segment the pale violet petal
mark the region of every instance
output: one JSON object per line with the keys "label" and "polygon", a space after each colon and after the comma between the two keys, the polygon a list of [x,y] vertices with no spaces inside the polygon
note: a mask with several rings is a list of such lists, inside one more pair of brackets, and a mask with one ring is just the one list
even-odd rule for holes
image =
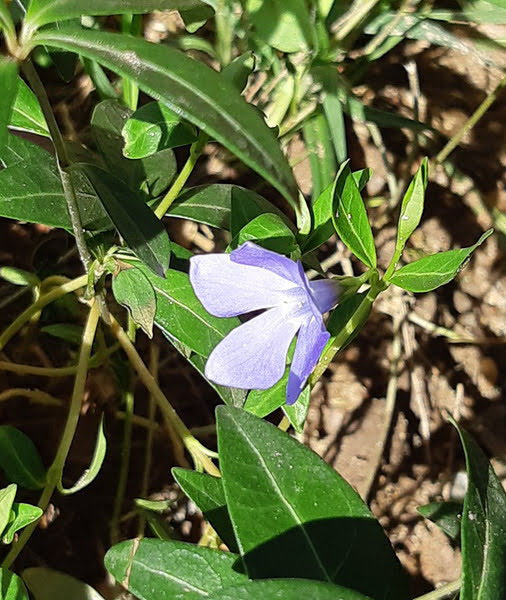
{"label": "pale violet petal", "polygon": [[291,405],[296,402],[306,383],[309,376],[315,367],[324,348],[331,335],[325,330],[323,319],[313,316],[302,325],[299,331],[297,339],[296,346],[290,370],[287,387],[287,404]]}
{"label": "pale violet petal", "polygon": [[263,248],[251,242],[245,242],[230,254],[233,262],[241,264],[259,267],[270,271],[298,285],[302,284],[298,263],[284,256],[272,251]]}
{"label": "pale violet petal", "polygon": [[287,301],[298,289],[293,282],[289,281],[270,271],[259,267],[233,263],[229,254],[209,254],[196,256],[190,258],[190,281],[198,298],[208,312],[219,317],[229,317],[279,305]]}
{"label": "pale violet petal", "polygon": [[327,312],[337,305],[340,293],[340,287],[336,280],[323,279],[309,282],[309,288],[314,301],[318,309],[322,314]]}
{"label": "pale violet petal", "polygon": [[301,325],[301,320],[294,317],[286,307],[277,307],[269,310],[239,326],[227,335],[211,353],[205,367],[205,374],[208,379],[220,385],[245,389],[268,389],[280,380],[285,371],[286,359],[289,346]]}

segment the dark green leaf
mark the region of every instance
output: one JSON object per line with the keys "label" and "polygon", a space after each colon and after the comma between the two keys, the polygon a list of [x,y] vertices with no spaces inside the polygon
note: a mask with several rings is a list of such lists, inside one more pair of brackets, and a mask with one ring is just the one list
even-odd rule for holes
{"label": "dark green leaf", "polygon": [[45,484],[46,474],[42,461],[36,448],[30,438],[16,428],[3,424],[0,428],[0,467],[5,473],[7,480],[13,482],[26,489],[38,489],[43,488]]}
{"label": "dark green leaf", "polygon": [[74,324],[64,323],[58,323],[45,326],[41,328],[41,332],[76,345],[80,345],[82,341],[83,330],[82,327]]}
{"label": "dark green leaf", "polygon": [[483,452],[469,434],[454,422],[460,436],[466,458],[468,478],[468,487],[464,501],[461,524],[462,568],[463,576],[460,594],[461,600],[498,600],[506,597],[506,495],[492,467]]}
{"label": "dark green leaf", "polygon": [[372,122],[382,127],[399,129],[404,128],[419,132],[429,130],[436,131],[428,125],[416,120],[404,117],[396,113],[378,109],[367,106],[354,96],[348,95],[343,101],[343,105],[344,109],[354,121],[363,122]]}
{"label": "dark green leaf", "polygon": [[331,584],[300,579],[275,579],[263,581],[251,581],[241,585],[223,589],[219,593],[210,595],[208,600],[301,600],[302,598],[310,600],[371,600],[355,591]]}
{"label": "dark green leaf", "polygon": [[417,510],[421,515],[437,524],[452,540],[456,541],[460,535],[462,508],[462,504],[457,502],[433,502],[426,505],[417,507]]}
{"label": "dark green leaf", "polygon": [[28,593],[21,579],[16,575],[6,569],[0,568],[0,580],[1,600],[29,600]]}
{"label": "dark green leaf", "polygon": [[80,600],[104,600],[103,597],[90,586],[64,573],[42,567],[25,569],[22,573],[22,577],[34,598],[34,600],[61,600],[65,599]]}
{"label": "dark green leaf", "polygon": [[274,135],[267,126],[256,108],[247,104],[233,85],[225,81],[220,74],[168,46],[156,45],[137,38],[104,32],[70,29],[66,31],[46,30],[36,36],[35,42],[74,51],[93,59],[124,76],[132,78],[145,91],[163,103],[228,148],[249,166],[258,172],[280,191],[296,210],[301,230],[309,225],[307,207],[299,196],[293,175]]}
{"label": "dark green leaf", "polygon": [[6,487],[0,490],[0,537],[3,535],[6,527],[9,522],[12,508],[16,496],[17,490],[17,484],[11,484]]}
{"label": "dark green leaf", "polygon": [[9,126],[11,128],[29,132],[44,136],[49,137],[49,131],[39,103],[35,95],[22,79],[18,77],[17,93],[14,104]]}
{"label": "dark green leaf", "polygon": [[[338,305],[332,312],[327,323],[327,329],[331,334],[332,338],[334,338],[343,330],[348,326],[350,329],[350,337],[346,343],[347,346],[358,332],[349,325],[351,318],[367,295],[367,291],[361,293],[355,294],[341,301]],[[340,350],[345,349],[343,345]]]}
{"label": "dark green leaf", "polygon": [[356,182],[346,162],[341,168],[336,178],[334,190],[332,220],[338,235],[351,252],[365,264],[373,269],[376,265],[376,254],[374,240],[363,200]]}
{"label": "dark green leaf", "polygon": [[12,507],[8,524],[2,535],[2,541],[6,544],[11,544],[16,533],[28,525],[38,520],[42,516],[43,512],[39,507],[21,503],[14,503]]}
{"label": "dark green leaf", "polygon": [[241,229],[237,236],[233,239],[230,245],[233,249],[248,241],[252,241],[265,248],[281,254],[289,255],[293,252],[300,252],[293,232],[278,215],[270,213],[257,216]]}
{"label": "dark green leaf", "polygon": [[225,66],[221,72],[222,76],[233,84],[239,92],[243,92],[247,84],[249,76],[251,75],[255,66],[255,59],[252,52],[248,51],[234,59],[232,62]]}
{"label": "dark green leaf", "polygon": [[156,273],[162,277],[168,267],[170,254],[170,242],[167,234],[162,224],[152,211],[144,202],[142,198],[127,187],[124,183],[107,172],[91,165],[78,165],[85,174],[102,202],[104,208],[120,234],[128,245],[138,257]]}
{"label": "dark green leaf", "polygon": [[424,257],[405,266],[394,272],[393,276],[390,278],[390,282],[404,289],[414,292],[425,292],[430,291],[447,283],[452,280],[463,267],[475,249],[482,244],[485,240],[494,231],[491,229],[481,236],[479,240],[471,247],[434,254]]}
{"label": "dark green leaf", "polygon": [[144,106],[132,114],[123,127],[122,134],[125,141],[123,153],[127,158],[134,159],[144,158],[164,149],[187,145],[192,143],[198,138],[194,127],[184,122],[173,112],[161,103],[153,102]]}
{"label": "dark green leaf", "polygon": [[228,547],[233,552],[237,552],[237,545],[234,534],[232,525],[226,504],[225,496],[221,479],[204,473],[178,468],[173,468],[172,473],[177,482],[180,486],[185,494],[195,503],[202,512],[205,518],[212,526],[218,534],[220,538]]}
{"label": "dark green leaf", "polygon": [[12,120],[11,116],[13,112],[13,108],[17,94],[18,76],[18,63],[11,59],[0,55],[0,82],[2,93],[0,100],[0,148],[5,147],[7,141],[8,131],[8,127]]}
{"label": "dark green leaf", "polygon": [[128,309],[134,322],[142,328],[149,338],[152,338],[153,321],[156,313],[156,296],[152,285],[145,275],[138,269],[133,268],[120,271],[113,279],[112,287],[114,296],[117,302]]}
{"label": "dark green leaf", "polygon": [[32,0],[26,16],[27,24],[33,27],[38,27],[53,22],[73,19],[86,15],[142,14],[151,12],[155,10],[189,10],[204,4],[198,0]]}
{"label": "dark green leaf", "polygon": [[[380,600],[406,599],[408,594],[401,568],[387,539],[378,523],[355,491],[328,465],[314,453],[272,425],[242,410],[223,406],[217,408],[218,444],[226,500],[236,536],[249,576],[255,578],[282,577],[305,577],[337,583]],[[367,565],[367,577],[364,577],[364,565]]]}
{"label": "dark green leaf", "polygon": [[206,4],[201,3],[201,5],[189,10],[181,11],[181,16],[186,29],[190,33],[195,33],[201,27],[214,15],[214,11],[212,7]]}
{"label": "dark green leaf", "polygon": [[181,600],[198,598],[219,591],[222,587],[243,583],[247,577],[234,571],[233,566],[239,558],[235,554],[213,550],[181,542],[145,539],[125,541],[111,548],[105,558],[105,565],[109,572],[139,600]]}

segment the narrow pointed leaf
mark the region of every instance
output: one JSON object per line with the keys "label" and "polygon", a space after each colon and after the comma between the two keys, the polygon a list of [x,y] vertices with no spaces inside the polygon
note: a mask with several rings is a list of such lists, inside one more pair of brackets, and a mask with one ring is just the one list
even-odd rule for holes
{"label": "narrow pointed leaf", "polygon": [[35,38],[35,43],[58,47],[79,53],[97,61],[121,75],[132,78],[145,92],[160,101],[218,141],[264,177],[283,194],[296,210],[300,222],[305,226],[309,225],[307,207],[299,196],[293,175],[273,133],[267,126],[256,108],[247,104],[235,87],[216,72],[171,47],[152,44],[143,40],[117,34],[77,29],[57,30],[40,31]]}
{"label": "narrow pointed leaf", "polygon": [[38,520],[42,516],[43,512],[39,507],[23,503],[14,503],[12,507],[9,521],[2,535],[2,542],[9,545],[13,540],[16,533],[28,525]]}
{"label": "narrow pointed leaf", "polygon": [[396,252],[401,253],[408,239],[418,226],[423,212],[426,186],[428,182],[428,160],[424,159],[404,196],[401,206],[397,232]]}
{"label": "narrow pointed leaf", "polygon": [[9,125],[10,128],[29,132],[44,136],[49,137],[49,131],[39,103],[35,95],[22,79],[18,78],[17,92]]}
{"label": "narrow pointed leaf", "polygon": [[11,121],[11,117],[17,93],[18,75],[18,66],[17,62],[9,58],[0,55],[0,88],[2,91],[0,98],[0,148],[4,147],[7,141],[8,131],[8,126]]}

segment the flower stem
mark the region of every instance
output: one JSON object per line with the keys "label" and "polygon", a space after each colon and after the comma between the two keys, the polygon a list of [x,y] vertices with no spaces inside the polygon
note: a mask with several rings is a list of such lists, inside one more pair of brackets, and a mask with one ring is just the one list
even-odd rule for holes
{"label": "flower stem", "polygon": [[[91,350],[97,327],[100,312],[97,301],[93,301],[84,330],[72,396],[67,420],[55,458],[47,473],[45,486],[40,498],[38,505],[45,512],[57,484],[61,481],[63,469],[74,437],[80,413],[85,387]],[[27,543],[37,525],[38,520],[24,529],[18,540],[13,546],[2,564],[2,568],[9,568]]]}
{"label": "flower stem", "polygon": [[155,214],[161,219],[178,196],[193,170],[209,138],[207,134],[201,131],[198,138],[190,147],[190,154],[183,168],[169,190],[156,209]]}
{"label": "flower stem", "polygon": [[414,600],[444,600],[451,597],[455,594],[460,590],[462,584],[461,579],[459,579],[421,596],[419,596]]}
{"label": "flower stem", "polygon": [[127,334],[115,319],[111,317],[110,327],[142,381],[155,400],[160,409],[169,429],[172,428],[182,441],[184,445],[192,457],[197,468],[203,468],[210,474],[216,476],[220,475],[219,470],[210,459],[208,455],[208,451],[192,434],[180,418],[166,397],[161,390],[156,381],[142,360],[135,347],[132,343]]}
{"label": "flower stem", "polygon": [[28,321],[39,311],[48,304],[67,294],[87,285],[87,275],[84,275],[54,288],[49,292],[41,296],[20,315],[14,320],[0,336],[0,352],[8,342],[22,327]]}

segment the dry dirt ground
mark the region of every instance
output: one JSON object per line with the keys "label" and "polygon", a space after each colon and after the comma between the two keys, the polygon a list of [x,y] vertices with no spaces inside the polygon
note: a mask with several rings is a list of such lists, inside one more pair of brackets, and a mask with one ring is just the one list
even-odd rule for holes
{"label": "dry dirt ground", "polygon": [[[413,581],[413,592],[421,593],[459,576],[459,549],[434,525],[420,517],[415,508],[432,500],[461,499],[465,486],[462,454],[454,431],[445,420],[450,413],[473,433],[491,458],[499,476],[506,482],[506,407],[504,401],[506,362],[506,275],[504,258],[505,236],[499,232],[485,242],[456,281],[432,293],[417,296],[392,290],[384,294],[357,340],[333,363],[314,391],[306,428],[301,439],[333,465],[370,503]],[[88,463],[99,413],[104,407],[108,415],[110,441],[108,458],[96,483],[78,496],[56,499],[18,565],[44,564],[66,571],[106,590],[102,560],[109,543],[108,523],[118,469],[122,423],[113,416],[119,405],[114,378],[110,371],[95,371],[89,378],[82,420],[69,462],[68,476],[78,476]],[[506,207],[505,95],[494,104],[452,157],[464,176],[450,177],[441,169],[433,173],[422,223],[407,251],[407,257],[471,245]],[[421,117],[447,136],[453,135],[498,81],[498,73],[459,53],[409,42],[377,63],[357,93],[371,105],[412,115],[413,100],[404,64],[416,61],[421,93]],[[160,336],[154,338],[159,350],[159,380],[188,425],[209,426],[217,399],[209,388]],[[386,193],[384,161],[366,126],[347,121],[349,145],[353,168],[372,167],[376,172],[367,189],[382,267],[393,251],[395,210],[380,198]],[[0,221],[0,263],[49,272],[70,247],[67,235],[44,228]],[[168,476],[173,460],[167,441],[157,436],[150,487],[153,497],[169,497],[177,506],[167,515],[167,524],[186,539],[197,540],[203,528],[199,513],[180,496]],[[63,409],[34,406],[21,399],[0,404],[0,422],[19,426],[33,438],[47,464],[51,459],[64,417]],[[8,348],[8,359],[42,365],[58,364],[72,357],[59,344],[31,327]],[[71,92],[52,82],[49,89],[68,134],[75,136],[76,111],[89,111],[94,98],[85,83]],[[125,538],[136,534],[136,520],[131,518],[132,500],[139,494],[146,434],[142,427],[136,427],[121,533]],[[220,237],[208,229],[174,221],[168,225],[175,240],[201,252],[222,248]],[[386,155],[398,177],[405,174],[412,136],[398,131],[383,130]],[[191,183],[240,177],[219,151],[210,146],[208,159],[200,164]],[[0,373],[0,389],[17,386],[36,387],[65,398],[72,382],[26,379]],[[321,250],[331,273],[359,271],[342,245],[334,238]],[[303,188],[310,189],[309,166],[303,161],[295,171]],[[22,307],[22,299],[0,314],[3,328]],[[79,267],[72,254],[61,263],[63,274],[76,274]],[[139,415],[146,415],[146,399],[139,387],[136,408]],[[76,306],[71,303],[58,308],[72,318],[76,318]],[[142,339],[141,348],[149,361],[149,345]],[[433,154],[443,144],[439,138],[429,150]],[[1,284],[0,298],[13,290]]]}

